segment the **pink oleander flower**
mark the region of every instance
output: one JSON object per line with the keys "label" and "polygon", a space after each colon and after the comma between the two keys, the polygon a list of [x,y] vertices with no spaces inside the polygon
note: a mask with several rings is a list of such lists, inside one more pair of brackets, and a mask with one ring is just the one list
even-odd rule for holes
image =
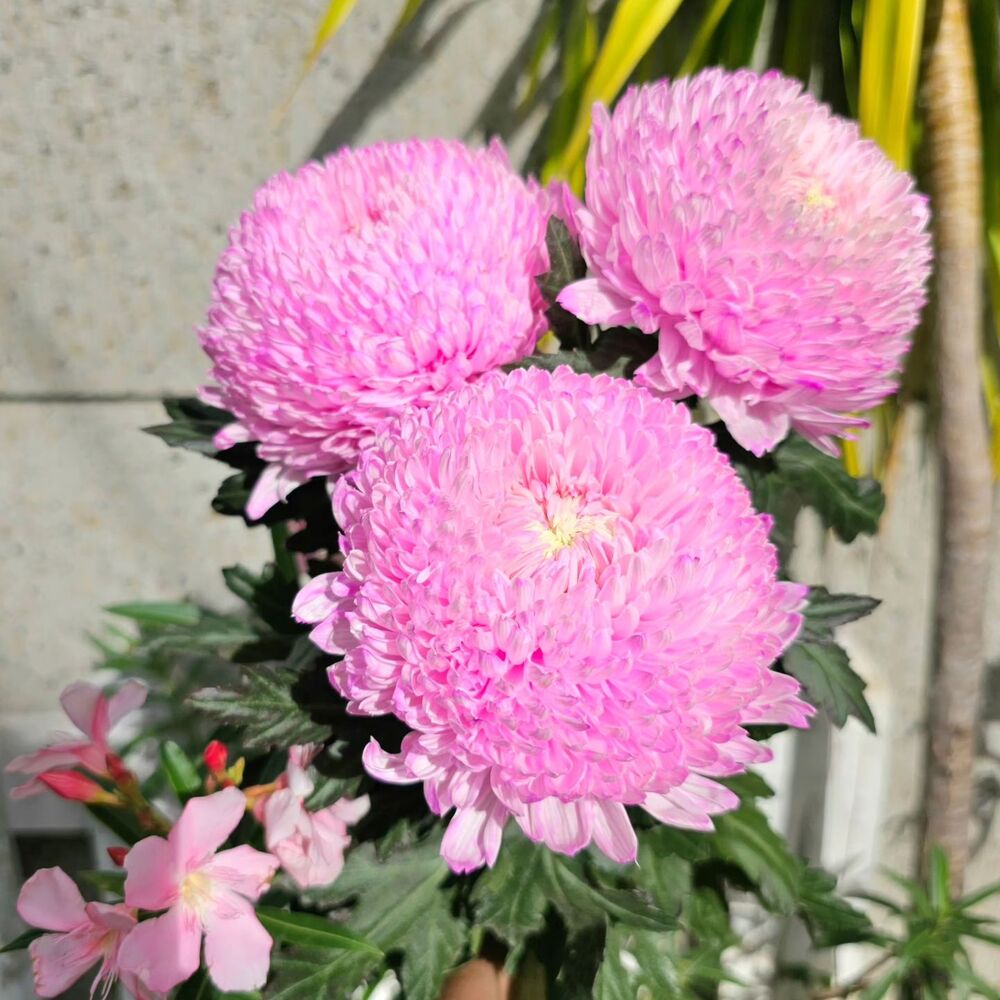
{"label": "pink oleander flower", "polygon": [[343,798],[325,808],[312,812],[306,809],[305,802],[316,786],[307,768],[320,748],[312,745],[290,747],[288,766],[278,783],[279,789],[255,804],[254,813],[265,829],[267,849],[280,860],[281,866],[301,889],[328,885],[334,881],[343,869],[345,852],[351,840],[347,827],[361,819],[368,812],[370,804],[367,795],[354,800]]}
{"label": "pink oleander flower", "polygon": [[488,376],[424,411],[411,411],[382,429],[353,472],[336,483],[333,499],[345,558],[343,571],[316,577],[299,593],[294,609],[320,647],[345,656],[330,668],[331,680],[357,714],[395,714],[411,728],[397,757],[371,742],[363,755],[368,773],[388,782],[423,782],[428,804],[440,816],[455,807],[441,851],[456,872],[494,863],[509,816],[533,839],[570,855],[592,842],[617,862],[634,860],[637,841],[624,807],[638,805],[664,823],[710,830],[710,815],[736,807],[737,796],[715,780],[770,756],[742,727],[750,723],[805,725],[813,710],[798,698],[798,682],[769,668],[799,630],[806,588],[777,580],[777,558],[768,538],[769,519],[753,511],[748,493],[706,429],[692,425],[686,409],[622,380],[578,375],[562,367],[553,374],[533,369]]}
{"label": "pink oleander flower", "polygon": [[269,968],[272,940],[255,915],[253,903],[263,894],[278,865],[277,858],[246,845],[216,853],[245,815],[245,796],[237,788],[228,788],[209,796],[190,799],[167,838],[149,837],[138,842],[125,857],[125,903],[144,910],[167,910],[164,914],[140,923],[125,941],[120,954],[121,967],[135,974],[148,988],[164,992],[188,978],[199,967],[202,935],[205,939],[205,963],[212,981],[223,991],[250,991],[264,986]]}
{"label": "pink oleander flower", "polygon": [[[56,773],[81,768],[96,776],[110,778],[108,759],[114,756],[108,743],[109,733],[122,717],[142,706],[147,696],[147,687],[139,681],[128,680],[109,698],[101,687],[88,682],[78,682],[68,685],[60,696],[60,703],[69,718],[85,736],[83,740],[69,738],[30,754],[17,757],[5,767],[6,772],[33,775],[32,779],[11,791],[11,798],[23,798],[44,790],[47,784],[36,777],[47,772]],[[60,783],[58,776],[47,783],[50,788]]]}
{"label": "pink oleander flower", "polygon": [[674,399],[694,394],[709,400],[739,444],[759,455],[775,446],[793,427],[823,450],[836,453],[835,435],[846,436],[866,422],[853,416],[891,395],[923,303],[931,256],[927,201],[872,142],[860,139],[857,124],[839,118],[779,73],[727,72],[713,68],[690,78],[631,88],[611,114],[595,105],[584,208],[578,215],[582,249],[592,275],[563,289],[558,301],[590,324],[634,326],[659,336],[658,354],[638,372],[638,381]]}
{"label": "pink oleander flower", "polygon": [[107,997],[117,979],[136,1000],[156,1000],[160,995],[145,988],[134,975],[120,968],[119,957],[122,941],[136,926],[135,910],[121,904],[85,903],[76,885],[60,868],[46,868],[34,873],[22,886],[17,903],[17,912],[26,923],[49,932],[31,942],[29,952],[32,961],[35,991],[39,997],[54,997],[60,995],[97,963],[101,963],[90,994]]}
{"label": "pink oleander flower", "polygon": [[241,441],[257,441],[257,454],[269,464],[248,503],[247,515],[256,518],[308,477],[339,475],[351,467],[379,421],[408,405],[425,405],[442,393],[487,371],[529,354],[545,328],[544,303],[534,280],[550,266],[544,240],[548,217],[559,198],[513,172],[499,141],[479,151],[449,140],[411,141],[342,150],[325,160],[273,178],[256,194],[252,210],[242,216],[218,265],[207,325],[199,333],[212,362],[215,386],[205,390],[205,398],[231,411],[238,420],[216,436],[220,449]]}

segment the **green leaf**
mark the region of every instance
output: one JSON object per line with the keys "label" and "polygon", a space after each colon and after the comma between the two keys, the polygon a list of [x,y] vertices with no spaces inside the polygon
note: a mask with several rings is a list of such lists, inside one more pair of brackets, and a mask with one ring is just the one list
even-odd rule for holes
{"label": "green leaf", "polygon": [[148,831],[142,829],[133,815],[120,808],[111,806],[86,804],[85,808],[94,818],[127,844],[131,846],[148,835]]}
{"label": "green leaf", "polygon": [[288,577],[273,563],[267,563],[259,575],[243,566],[237,565],[224,568],[222,572],[227,588],[244,602],[271,628],[278,634],[300,635],[305,629],[292,617],[291,606],[299,588],[297,579]]}
{"label": "green leaf", "polygon": [[375,955],[381,955],[381,950],[355,933],[334,923],[328,918],[311,913],[295,912],[271,906],[258,906],[256,912],[265,929],[277,940],[306,947],[343,950],[367,951]]}
{"label": "green leaf", "polygon": [[586,274],[586,266],[577,243],[563,220],[554,215],[549,220],[545,237],[550,263],[550,270],[537,279],[539,287],[550,306],[555,303],[558,295],[565,287]]}
{"label": "green leaf", "polygon": [[838,726],[843,726],[850,715],[856,716],[873,734],[876,729],[874,717],[864,695],[866,683],[851,667],[847,653],[832,641],[805,641],[799,640],[785,652],[782,661],[785,670],[801,682],[810,701],[827,712],[833,722]]}
{"label": "green leaf", "polygon": [[210,981],[205,969],[199,969],[180,986],[175,995],[175,1000],[214,1000],[219,996],[219,992]]}
{"label": "green leaf", "polygon": [[206,455],[215,455],[217,450],[213,443],[213,436],[225,426],[233,422],[233,416],[224,410],[208,405],[193,397],[185,398],[169,398],[164,400],[164,406],[170,419],[170,423],[143,428],[144,432],[158,437],[172,447],[179,447]]}
{"label": "green leaf", "polygon": [[[222,723],[240,727],[243,745],[264,748],[325,741],[330,735],[330,719],[343,705],[326,680],[325,671],[316,659],[313,666],[300,670],[286,664],[275,666],[262,665],[243,673],[240,689],[208,688],[196,692],[188,701],[191,705]],[[312,649],[309,653],[318,658],[318,653]]]}
{"label": "green leaf", "polygon": [[76,873],[78,878],[86,882],[101,891],[113,895],[123,896],[126,875],[125,871],[103,870],[87,870]]}
{"label": "green leaf", "polygon": [[267,1000],[332,1000],[350,997],[357,986],[362,985],[365,976],[373,970],[381,968],[383,964],[368,952],[297,949],[292,953],[282,952],[272,957],[270,978],[267,991]]}
{"label": "green leaf", "polygon": [[657,1000],[680,999],[681,995],[668,977],[663,934],[615,926],[608,929],[603,959],[593,989],[594,1000],[634,1000],[638,997],[647,996]]}
{"label": "green leaf", "polygon": [[490,930],[512,945],[518,945],[529,935],[541,929],[548,900],[541,882],[543,849],[508,827],[495,867],[483,872],[477,881],[471,897],[475,908],[476,922]]}
{"label": "green leaf", "polygon": [[448,898],[443,894],[437,891],[421,915],[419,930],[419,941],[415,941],[404,953],[401,971],[401,979],[407,1000],[438,1000],[444,978],[458,962],[464,950],[467,938],[467,925],[452,915]]}
{"label": "green leaf", "polygon": [[866,915],[852,906],[836,893],[837,881],[831,874],[819,869],[803,867],[799,889],[799,913],[808,927],[813,941],[820,947],[833,947],[842,944],[872,940],[873,929],[870,921]]}
{"label": "green leaf", "polygon": [[772,829],[763,813],[753,805],[745,802],[738,810],[716,817],[713,839],[717,851],[724,858],[739,866],[757,886],[762,899],[769,909],[786,915],[795,912],[801,893],[801,870],[799,861],[791,854],[785,841]]}
{"label": "green leaf", "polygon": [[828,527],[832,528],[843,541],[850,542],[860,533],[875,534],[886,502],[879,483],[871,479],[855,479],[847,473],[838,459],[819,451],[799,436],[791,436],[774,451],[774,460],[782,476],[796,491],[804,502],[815,509]]}
{"label": "green leaf", "polygon": [[217,513],[228,516],[244,516],[251,492],[259,474],[257,470],[243,470],[224,479],[211,503],[213,510]]}
{"label": "green leaf", "polygon": [[677,920],[636,890],[614,889],[592,884],[583,876],[581,860],[566,858],[546,849],[542,854],[541,875],[548,895],[570,928],[579,928],[596,921],[613,920],[624,925],[657,930],[671,929],[677,925]]}
{"label": "green leaf", "polygon": [[376,857],[374,845],[370,843],[361,844],[350,852],[344,870],[329,890],[306,894],[306,898],[323,898],[328,901],[358,897],[349,921],[350,926],[384,950],[396,947],[420,921],[425,908],[431,905],[440,885],[448,875],[448,868],[440,856],[440,836],[434,836],[412,848],[399,850],[380,862]]}
{"label": "green leaf", "polygon": [[30,943],[42,935],[45,931],[37,929],[30,929],[25,931],[7,943],[0,947],[0,954],[10,953],[26,949]]}
{"label": "green leaf", "polygon": [[175,741],[167,740],[160,746],[160,760],[172,788],[182,803],[203,790],[203,783],[196,767],[181,747]]}
{"label": "green leaf", "polygon": [[130,619],[142,625],[151,626],[169,626],[192,627],[198,624],[202,617],[202,610],[193,604],[172,602],[131,602],[107,606],[103,609],[109,613]]}
{"label": "green leaf", "polygon": [[810,587],[809,602],[804,612],[805,628],[808,633],[818,638],[824,639],[830,637],[836,627],[861,619],[872,613],[881,603],[878,599],[866,596],[850,594],[832,594],[822,587]]}

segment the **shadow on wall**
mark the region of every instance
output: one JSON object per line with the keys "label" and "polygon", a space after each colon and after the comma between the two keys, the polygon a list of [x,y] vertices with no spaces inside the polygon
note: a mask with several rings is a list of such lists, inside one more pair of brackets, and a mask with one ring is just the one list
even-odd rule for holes
{"label": "shadow on wall", "polygon": [[[469,0],[447,14],[429,33],[425,32],[435,10],[440,9],[441,0],[424,0],[415,16],[397,36],[387,40],[379,54],[353,92],[345,101],[324,130],[310,153],[310,159],[318,160],[353,142],[373,112],[406,85],[426,62],[432,61],[469,14],[486,0]],[[541,3],[530,25],[526,26],[522,42],[508,62],[466,133],[466,140],[497,136],[506,142],[543,103],[551,104],[558,86],[557,67],[549,68],[529,101],[518,100],[518,85],[530,61],[547,13],[546,4]],[[536,148],[547,126],[547,116],[532,146]]]}

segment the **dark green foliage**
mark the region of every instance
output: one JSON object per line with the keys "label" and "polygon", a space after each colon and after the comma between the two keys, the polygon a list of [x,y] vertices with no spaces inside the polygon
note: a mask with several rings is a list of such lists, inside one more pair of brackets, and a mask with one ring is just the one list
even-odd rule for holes
{"label": "dark green foliage", "polygon": [[164,399],[163,404],[170,419],[168,423],[144,428],[145,432],[158,437],[172,447],[178,447],[214,457],[218,452],[211,440],[215,434],[235,419],[228,412],[205,403],[195,397]]}
{"label": "dark green foliage", "polygon": [[874,612],[881,602],[873,597],[849,594],[832,594],[822,587],[810,587],[809,602],[804,613],[805,621],[803,633],[811,638],[822,640],[831,637],[834,628],[860,619]]}
{"label": "dark green foliage", "polygon": [[0,954],[10,953],[26,949],[30,943],[42,935],[45,931],[34,929],[29,929],[20,934],[5,944],[0,949]]}
{"label": "dark green foliage", "polygon": [[577,243],[564,222],[554,214],[549,220],[546,233],[546,242],[550,263],[550,270],[536,280],[548,307],[546,315],[551,329],[563,344],[569,348],[585,345],[589,339],[589,331],[579,320],[558,304],[557,298],[562,289],[586,274],[586,266]]}
{"label": "dark green foliage", "polygon": [[832,641],[822,642],[799,641],[786,652],[782,661],[786,671],[801,682],[810,701],[825,710],[835,724],[842,727],[850,715],[857,717],[870,731],[875,732],[875,720],[864,694],[866,683],[851,667],[847,653]]}
{"label": "dark green foliage", "polygon": [[331,736],[331,724],[343,714],[337,697],[328,683],[319,652],[300,647],[286,664],[260,665],[241,673],[237,688],[212,687],[199,690],[188,700],[191,705],[210,716],[218,723],[239,728],[244,746],[264,748],[282,747],[311,742],[323,742]]}
{"label": "dark green foliage", "polygon": [[856,479],[848,474],[838,458],[821,452],[797,435],[791,435],[772,454],[778,472],[789,488],[795,491],[804,503],[814,508],[828,527],[832,528],[842,541],[850,542],[859,534],[872,534],[876,531],[885,503],[884,495],[877,481],[867,478]]}
{"label": "dark green foliage", "polygon": [[543,883],[542,852],[537,846],[510,827],[505,833],[503,846],[495,866],[481,874],[471,894],[476,922],[491,931],[512,946],[520,944],[531,934],[542,929],[548,900]]}
{"label": "dark green foliage", "polygon": [[803,629],[796,641],[784,654],[782,662],[785,670],[801,682],[809,701],[825,710],[835,725],[842,726],[851,715],[856,716],[870,731],[875,732],[875,720],[864,694],[866,683],[852,668],[846,651],[833,640],[833,628],[869,615],[881,603],[873,598],[847,594],[831,594],[823,588],[811,588]]}

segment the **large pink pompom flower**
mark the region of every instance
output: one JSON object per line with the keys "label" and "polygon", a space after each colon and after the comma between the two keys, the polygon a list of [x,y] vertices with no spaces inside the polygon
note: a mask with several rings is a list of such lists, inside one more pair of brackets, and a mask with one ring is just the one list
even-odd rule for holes
{"label": "large pink pompom flower", "polygon": [[639,371],[639,381],[675,399],[694,394],[708,399],[741,445],[759,455],[775,446],[793,427],[822,449],[835,453],[834,437],[865,423],[853,416],[891,395],[923,303],[930,260],[927,202],[872,142],[861,140],[855,123],[840,119],[782,75],[710,70],[691,78],[630,89],[611,114],[596,105],[587,164],[586,208],[578,213],[582,248],[592,275],[564,289],[559,303],[586,321],[603,325],[632,325],[659,336],[658,355]]}
{"label": "large pink pompom flower", "polygon": [[456,872],[494,863],[507,817],[513,817],[529,837],[570,855],[592,842],[617,862],[634,860],[637,841],[624,807],[637,804],[665,823],[708,830],[711,815],[735,807],[737,798],[713,778],[735,774],[770,755],[743,730],[744,723],[804,724],[813,710],[798,698],[798,682],[769,668],[800,627],[805,587],[778,581],[768,518],[754,513],[748,494],[707,430],[692,424],[685,409],[622,380],[578,375],[563,367],[552,374],[535,369],[489,375],[424,411],[411,411],[382,429],[353,472],[336,483],[334,502],[345,559],[343,571],[317,577],[300,592],[294,609],[321,648],[346,655],[329,669],[332,682],[358,714],[394,713],[411,728],[397,757],[370,742],[363,759],[370,774],[390,782],[422,782],[430,808],[440,815],[455,807],[441,851]]}
{"label": "large pink pompom flower", "polygon": [[247,514],[256,518],[306,478],[346,472],[380,420],[407,405],[422,404],[483,372],[528,355],[545,328],[544,303],[534,280],[549,268],[544,232],[555,198],[512,170],[500,143],[474,151],[458,141],[411,141],[342,150],[328,159],[273,178],[256,194],[252,210],[242,216],[218,265],[211,308],[200,340],[213,361],[212,376],[217,385],[205,391],[206,398],[231,411],[238,420],[216,438],[220,448],[241,441],[258,441],[258,455],[270,464],[251,499]]}

